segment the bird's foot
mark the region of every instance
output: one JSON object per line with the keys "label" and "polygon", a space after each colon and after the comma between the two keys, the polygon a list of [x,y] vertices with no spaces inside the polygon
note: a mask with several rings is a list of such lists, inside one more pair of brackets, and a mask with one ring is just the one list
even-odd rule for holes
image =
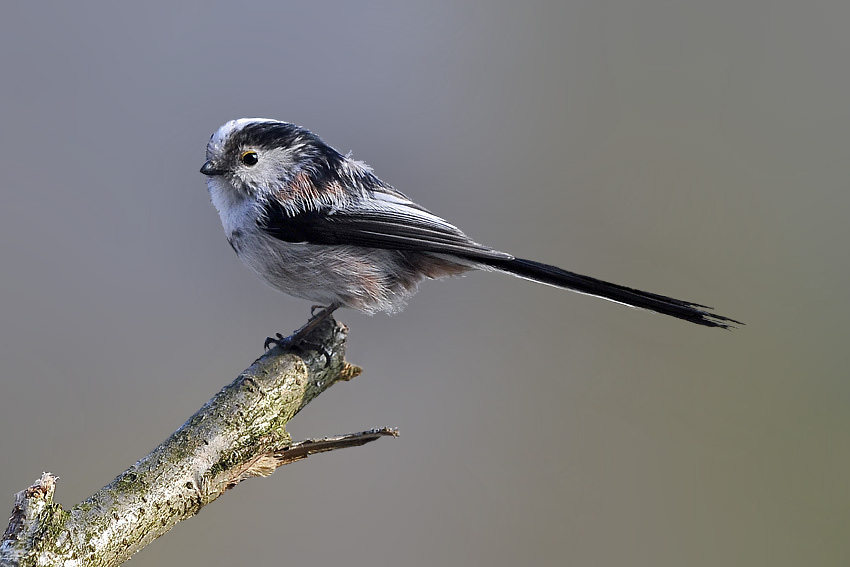
{"label": "bird's foot", "polygon": [[[320,306],[313,306],[311,310],[311,317],[308,322],[292,334],[288,336],[284,336],[280,333],[276,333],[275,337],[267,337],[264,343],[264,349],[268,350],[271,345],[275,345],[284,350],[318,350],[325,356],[326,362],[326,367],[330,365],[331,361],[331,355],[323,345],[315,342],[309,341],[308,337],[322,322],[331,317],[332,313],[341,305],[338,304],[332,304],[326,307]],[[322,307],[322,311],[316,313],[316,308]]]}
{"label": "bird's foot", "polygon": [[264,350],[268,350],[272,346],[276,346],[284,350],[295,348],[297,346],[295,340],[295,334],[284,337],[281,333],[276,333],[274,337],[267,337],[264,342]]}
{"label": "bird's foot", "polygon": [[331,362],[331,354],[322,344],[310,341],[305,338],[299,338],[297,332],[285,337],[280,333],[276,333],[274,337],[267,337],[264,342],[264,349],[267,350],[273,345],[285,350],[296,350],[300,351],[315,350],[320,352],[325,358],[326,363],[325,367],[329,366]]}

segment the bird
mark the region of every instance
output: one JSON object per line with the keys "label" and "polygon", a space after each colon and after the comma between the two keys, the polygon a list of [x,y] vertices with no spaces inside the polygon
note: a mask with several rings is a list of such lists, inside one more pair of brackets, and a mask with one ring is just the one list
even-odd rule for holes
{"label": "bird", "polygon": [[288,122],[262,118],[243,118],[229,121],[212,134],[206,148],[206,160],[200,170],[205,176],[210,198],[219,215],[228,242],[247,267],[274,290],[315,303],[310,321],[291,335],[267,339],[265,345],[296,346],[305,341],[311,331],[341,306],[371,314],[379,312],[394,313],[402,310],[422,280],[458,276],[474,270],[495,271],[709,327],[729,329],[741,322],[712,312],[710,307],[581,275],[547,264],[517,257],[475,242],[458,228],[411,200],[408,196],[378,178],[369,166],[337,151],[310,130]]}

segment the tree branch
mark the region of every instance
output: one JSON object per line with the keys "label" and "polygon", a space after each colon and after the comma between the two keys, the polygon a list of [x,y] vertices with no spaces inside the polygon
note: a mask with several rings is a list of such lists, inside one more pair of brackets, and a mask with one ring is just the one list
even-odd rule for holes
{"label": "tree branch", "polygon": [[255,476],[268,476],[278,467],[320,452],[362,445],[397,432],[386,428],[292,444],[284,425],[319,394],[338,381],[354,379],[362,370],[344,361],[346,327],[329,318],[309,338],[320,350],[295,354],[275,348],[258,359],[233,382],[221,390],[167,440],[88,499],[66,511],[53,501],[56,477],[47,472],[29,488],[17,494],[10,523],[0,543],[0,565],[117,566],[179,522],[195,515],[200,509],[243,480]]}

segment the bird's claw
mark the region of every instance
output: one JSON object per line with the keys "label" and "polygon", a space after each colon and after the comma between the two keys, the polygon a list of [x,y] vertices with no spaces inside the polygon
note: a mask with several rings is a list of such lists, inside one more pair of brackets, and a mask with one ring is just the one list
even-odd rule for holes
{"label": "bird's claw", "polygon": [[[281,333],[276,333],[276,338],[270,337],[266,338],[263,349],[268,350],[272,343],[282,349],[299,350],[305,350],[305,347],[320,351],[325,356],[326,362],[326,367],[330,365],[331,361],[331,356],[327,349],[321,344],[306,340],[310,333],[324,321],[329,318],[332,314],[340,305],[336,302],[328,306],[314,305],[311,309],[311,317],[307,324],[306,324],[289,336],[285,337]],[[317,314],[314,312],[319,308],[323,309]]]}
{"label": "bird's claw", "polygon": [[299,339],[296,334],[284,337],[281,333],[276,333],[275,338],[271,337],[266,338],[264,344],[264,349],[269,351],[270,345],[274,345],[284,350],[315,350],[320,352],[325,358],[326,362],[325,367],[327,368],[331,363],[331,354],[322,344],[309,341],[303,338]]}
{"label": "bird's claw", "polygon": [[280,333],[276,333],[276,338],[271,337],[267,337],[264,342],[264,350],[269,350],[270,346],[274,345],[282,349],[287,349],[292,348],[296,345],[294,345],[293,335],[285,337]]}

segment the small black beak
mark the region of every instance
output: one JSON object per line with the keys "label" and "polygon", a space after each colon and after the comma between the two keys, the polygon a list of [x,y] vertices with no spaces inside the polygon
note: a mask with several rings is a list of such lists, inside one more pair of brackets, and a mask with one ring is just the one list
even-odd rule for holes
{"label": "small black beak", "polygon": [[216,176],[224,174],[226,171],[222,169],[216,169],[209,160],[203,164],[200,170],[201,173],[207,176]]}

